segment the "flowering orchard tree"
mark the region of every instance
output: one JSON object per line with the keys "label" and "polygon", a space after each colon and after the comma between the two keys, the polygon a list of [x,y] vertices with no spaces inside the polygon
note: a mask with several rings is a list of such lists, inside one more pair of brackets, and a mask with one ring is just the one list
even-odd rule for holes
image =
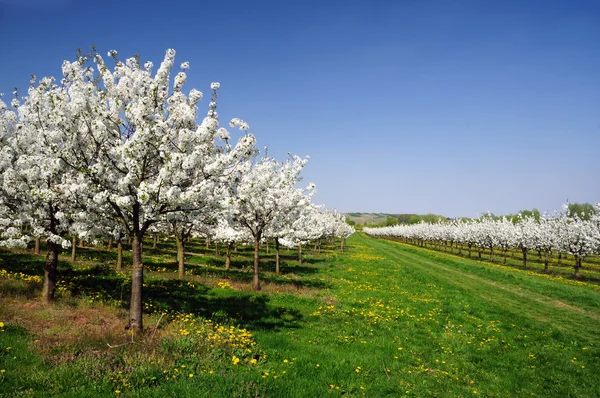
{"label": "flowering orchard tree", "polygon": [[74,171],[56,155],[63,149],[63,137],[73,130],[63,129],[61,125],[61,114],[70,114],[74,107],[68,100],[68,95],[64,87],[58,86],[52,78],[44,78],[35,86],[35,77],[32,78],[27,97],[20,101],[16,98],[11,103],[16,112],[7,110],[3,102],[0,106],[3,141],[2,156],[2,194],[4,237],[8,238],[2,244],[15,246],[26,242],[30,237],[24,234],[17,240],[16,233],[26,224],[34,237],[45,236],[47,241],[47,249],[42,296],[43,303],[53,302],[56,288],[58,256],[61,245],[66,248],[71,244],[62,237],[69,232],[71,225],[72,200],[65,193],[64,185],[68,183]]}
{"label": "flowering orchard tree", "polygon": [[198,102],[203,94],[193,88],[187,96],[182,90],[185,83],[188,64],[184,63],[171,84],[170,74],[174,64],[175,50],[168,50],[157,72],[152,74],[152,62],[146,62],[143,68],[135,57],[120,62],[115,51],[108,52],[116,63],[111,71],[99,54],[92,57],[102,83],[97,85],[94,69],[88,65],[88,59],[83,56],[72,63],[65,61],[63,67],[62,91],[66,94],[60,101],[72,105],[69,112],[58,112],[57,130],[68,131],[63,138],[56,157],[77,174],[70,180],[70,191],[92,193],[83,209],[105,206],[109,211],[104,215],[111,220],[118,219],[132,241],[133,262],[129,327],[134,330],[142,330],[142,295],[143,281],[142,240],[149,228],[169,214],[194,210],[194,204],[210,202],[216,181],[234,165],[254,152],[254,137],[246,133],[232,149],[228,144],[220,146],[215,143],[227,132],[220,128],[215,103],[219,83],[212,83],[213,99],[209,106],[209,112],[200,125],[196,124]]}
{"label": "flowering orchard tree", "polygon": [[294,187],[299,178],[300,173],[306,164],[308,160],[295,156],[282,163],[266,156],[254,164],[248,161],[238,170],[236,181],[233,186],[229,202],[232,207],[228,222],[236,229],[245,229],[252,235],[254,243],[254,262],[253,289],[260,290],[259,271],[259,247],[266,230],[274,225],[279,214],[285,214],[293,211],[300,206],[304,206],[308,200],[300,191]]}
{"label": "flowering orchard tree", "polygon": [[289,247],[292,245],[298,247],[298,260],[299,264],[302,264],[302,246],[311,241],[319,239],[324,235],[325,229],[325,220],[324,213],[321,213],[320,208],[317,206],[308,203],[304,206],[300,207],[288,229],[283,236],[284,240],[283,245]]}
{"label": "flowering orchard tree", "polygon": [[239,242],[247,242],[252,241],[252,238],[247,230],[243,229],[236,229],[229,224],[227,217],[220,217],[217,222],[217,224],[212,230],[210,235],[216,244],[221,243],[225,244],[226,253],[225,268],[229,270],[231,263],[231,255],[234,245]]}
{"label": "flowering orchard tree", "polygon": [[[18,191],[11,185],[13,180],[12,176],[13,170],[13,166],[18,157],[15,146],[15,136],[17,132],[18,117],[15,111],[8,109],[7,104],[0,98],[0,227],[2,231],[0,238],[0,245],[7,247],[27,247],[28,236],[22,234],[22,225],[27,222],[27,214],[22,213],[24,203],[20,200]],[[8,172],[8,181],[4,176]]]}
{"label": "flowering orchard tree", "polygon": [[295,203],[295,205],[287,207],[286,211],[277,212],[275,217],[263,234],[263,238],[268,239],[274,239],[275,243],[275,270],[278,275],[280,272],[280,249],[281,239],[286,239],[284,246],[290,246],[286,243],[294,242],[294,246],[299,248],[299,259],[301,262],[301,241],[306,240],[298,235],[309,235],[316,239],[321,236],[320,227],[316,222],[307,223],[309,217],[318,217],[314,212],[318,209],[311,202],[312,198],[316,193],[315,185],[311,183],[304,191],[297,189],[289,188],[289,203]]}
{"label": "flowering orchard tree", "polygon": [[577,213],[569,217],[567,211],[564,211],[562,217],[557,220],[558,242],[557,246],[565,252],[574,256],[575,260],[574,268],[575,270],[575,276],[579,277],[583,259],[590,254],[598,253],[597,249],[600,247],[600,232],[596,225],[593,221],[581,219]]}
{"label": "flowering orchard tree", "polygon": [[340,247],[341,251],[344,251],[346,240],[349,237],[355,232],[355,229],[347,223],[344,215],[335,211],[326,211],[324,214],[327,221],[327,230],[332,234],[334,238],[341,238],[341,243]]}

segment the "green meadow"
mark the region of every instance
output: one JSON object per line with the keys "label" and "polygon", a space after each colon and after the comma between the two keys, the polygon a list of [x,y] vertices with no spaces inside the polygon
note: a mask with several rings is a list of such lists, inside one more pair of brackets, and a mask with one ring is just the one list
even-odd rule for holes
{"label": "green meadow", "polygon": [[126,330],[130,284],[129,271],[115,272],[116,253],[101,249],[78,248],[78,260],[72,263],[67,252],[60,258],[57,303],[44,307],[39,299],[44,258],[29,252],[0,251],[0,396],[75,397],[120,396],[167,397],[364,397],[410,396],[423,397],[596,397],[600,395],[600,285],[476,260],[355,234],[348,241],[346,251],[329,246],[317,253],[305,247],[303,263],[298,264],[296,251],[284,251],[281,274],[275,273],[273,248],[262,247],[262,292],[252,292],[252,250],[243,246],[233,253],[231,270],[225,270],[223,255],[199,242],[189,243],[186,256],[186,279],[178,280],[174,241],[161,241],[158,248],[145,247],[145,333],[133,336]]}

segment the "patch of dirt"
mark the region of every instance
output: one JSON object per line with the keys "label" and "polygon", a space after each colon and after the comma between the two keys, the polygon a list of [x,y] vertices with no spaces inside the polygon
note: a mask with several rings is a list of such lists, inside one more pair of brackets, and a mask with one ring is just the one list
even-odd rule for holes
{"label": "patch of dirt", "polygon": [[31,333],[36,349],[44,356],[51,356],[60,350],[62,356],[68,357],[80,353],[82,348],[86,347],[91,352],[95,350],[108,348],[107,344],[116,345],[127,342],[130,337],[125,329],[127,313],[123,310],[100,306],[78,307],[62,307],[58,304],[52,305],[44,305],[39,301],[26,301],[18,299],[4,299],[1,313],[5,322],[25,328]]}

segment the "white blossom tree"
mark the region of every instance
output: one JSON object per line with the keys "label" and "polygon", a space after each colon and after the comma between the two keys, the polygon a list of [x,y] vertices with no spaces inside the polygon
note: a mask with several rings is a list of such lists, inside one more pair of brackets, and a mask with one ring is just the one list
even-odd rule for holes
{"label": "white blossom tree", "polygon": [[42,302],[47,303],[53,302],[58,278],[57,264],[61,246],[67,247],[71,244],[63,237],[69,232],[71,225],[72,200],[66,195],[63,187],[72,177],[73,172],[57,155],[62,149],[63,136],[68,132],[60,127],[60,114],[72,112],[73,105],[69,103],[65,88],[56,84],[53,78],[43,78],[37,86],[33,76],[27,95],[21,102],[16,97],[11,104],[16,111],[9,111],[3,101],[0,105],[3,144],[2,153],[2,197],[4,237],[3,245],[13,246],[25,244],[31,237],[23,233],[22,227],[26,223],[34,237],[44,236],[47,241],[47,249],[42,294]]}
{"label": "white blossom tree", "polygon": [[219,83],[212,83],[213,99],[209,106],[209,112],[200,125],[196,124],[198,102],[203,94],[193,88],[187,96],[182,90],[186,77],[187,63],[182,64],[171,85],[169,76],[174,64],[175,50],[168,50],[156,74],[152,74],[152,62],[146,62],[143,68],[135,57],[119,62],[115,51],[108,54],[116,60],[114,70],[109,70],[101,56],[95,53],[93,60],[101,78],[101,85],[96,84],[93,68],[86,66],[87,58],[82,56],[75,62],[63,64],[63,86],[67,96],[64,101],[74,104],[75,111],[58,115],[62,124],[58,127],[71,132],[65,136],[57,157],[78,174],[71,182],[71,190],[94,193],[84,208],[107,205],[109,219],[119,219],[132,241],[133,260],[131,300],[129,326],[134,330],[142,330],[142,295],[143,279],[142,240],[149,228],[168,214],[195,210],[193,204],[211,202],[216,181],[233,165],[254,152],[254,137],[248,134],[244,135],[233,149],[227,143],[219,147],[216,141],[227,133],[219,124],[215,101]]}
{"label": "white blossom tree", "polygon": [[295,156],[281,163],[272,158],[265,156],[256,163],[246,162],[239,170],[229,199],[232,210],[227,221],[236,229],[241,228],[245,229],[252,235],[254,243],[254,270],[252,286],[256,290],[260,290],[259,271],[259,250],[261,241],[267,229],[273,226],[279,214],[285,214],[305,204],[307,200],[295,186],[301,172],[308,160]]}

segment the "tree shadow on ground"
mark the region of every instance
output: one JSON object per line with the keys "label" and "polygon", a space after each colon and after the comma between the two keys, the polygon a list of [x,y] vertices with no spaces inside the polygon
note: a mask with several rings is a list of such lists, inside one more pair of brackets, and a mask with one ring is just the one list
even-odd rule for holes
{"label": "tree shadow on ground", "polygon": [[[253,274],[249,268],[251,264],[244,266],[239,263],[234,264],[232,260],[232,267],[228,270],[221,266],[186,266],[187,271],[194,275],[208,277],[214,277],[227,279],[238,282],[245,283],[252,283]],[[278,275],[273,272],[265,272],[267,269],[261,268],[260,280],[277,285],[291,285],[297,288],[316,288],[320,289],[331,288],[331,284],[325,282],[319,279],[290,279],[289,276],[301,276],[305,267],[299,267],[295,273],[293,268],[287,269],[282,265],[282,273]],[[318,270],[313,270],[307,267],[306,274],[314,274]],[[273,265],[272,271],[275,270]]]}
{"label": "tree shadow on ground", "polygon": [[[207,286],[184,280],[172,279],[154,279],[146,278],[144,290],[144,302],[146,306],[146,313],[159,312],[182,312],[213,319],[217,322],[231,321],[241,327],[258,329],[296,328],[302,319],[300,312],[294,309],[274,306],[270,304],[270,299],[267,295],[247,293],[231,289],[220,289],[212,290]],[[60,277],[70,295],[77,297],[101,298],[103,300],[113,300],[121,303],[122,308],[128,308],[131,294],[131,282],[116,273],[112,269],[103,265],[88,268],[76,269],[65,267]]]}
{"label": "tree shadow on ground", "polygon": [[12,251],[0,249],[0,268],[12,273],[16,273],[21,272],[28,275],[34,275],[43,276],[44,272],[45,260],[44,256],[37,256],[30,253]]}
{"label": "tree shadow on ground", "polygon": [[297,327],[303,316],[297,310],[281,307],[276,307],[269,304],[270,297],[260,294],[251,294],[230,289],[216,291],[210,290],[204,285],[193,287],[185,281],[173,280],[148,282],[145,293],[157,307],[194,314],[208,318],[214,318],[218,321],[224,319],[230,319],[242,327],[266,329],[293,328]]}

